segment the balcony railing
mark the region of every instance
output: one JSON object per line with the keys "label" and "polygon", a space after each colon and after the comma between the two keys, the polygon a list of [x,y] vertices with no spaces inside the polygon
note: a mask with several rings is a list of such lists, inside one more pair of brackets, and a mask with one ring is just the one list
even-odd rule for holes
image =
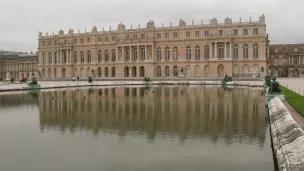
{"label": "balcony railing", "polygon": [[297,65],[287,64],[285,65],[271,65],[268,67],[273,68],[282,68],[295,67],[304,68],[304,64]]}

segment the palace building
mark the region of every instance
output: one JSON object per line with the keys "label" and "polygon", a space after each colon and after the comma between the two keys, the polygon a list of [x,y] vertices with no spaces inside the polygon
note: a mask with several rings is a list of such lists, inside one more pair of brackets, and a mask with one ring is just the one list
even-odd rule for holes
{"label": "palace building", "polygon": [[90,76],[97,78],[137,78],[142,77],[163,78],[186,77],[184,78],[222,77],[226,74],[236,77],[252,77],[253,74],[263,75],[268,70],[266,62],[268,51],[268,37],[266,31],[265,17],[263,14],[258,21],[244,21],[232,22],[232,19],[227,17],[223,23],[219,23],[216,18],[211,19],[209,25],[204,23],[187,25],[185,21],[180,20],[178,26],[169,26],[155,27],[154,22],[149,20],[145,28],[134,28],[126,29],[125,25],[120,23],[115,31],[111,29],[99,31],[95,25],[90,32],[75,33],[71,28],[66,35],[63,30],[59,31],[58,35],[52,34],[53,35],[39,33],[38,62],[38,68],[41,78],[66,78],[77,77],[86,78]]}
{"label": "palace building", "polygon": [[269,67],[273,75],[275,75],[278,77],[304,77],[304,44],[278,44],[276,45],[270,45],[270,56]]}

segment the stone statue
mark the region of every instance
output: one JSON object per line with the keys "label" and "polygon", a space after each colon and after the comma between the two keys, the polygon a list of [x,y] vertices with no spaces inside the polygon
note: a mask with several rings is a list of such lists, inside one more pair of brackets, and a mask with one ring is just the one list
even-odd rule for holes
{"label": "stone statue", "polygon": [[91,31],[93,33],[97,33],[97,28],[98,27],[94,26]]}
{"label": "stone statue", "polygon": [[180,19],[179,24],[179,26],[186,26],[186,22],[184,20]]}
{"label": "stone statue", "polygon": [[40,39],[42,36],[42,32],[39,31],[38,35]]}
{"label": "stone statue", "polygon": [[210,24],[213,25],[217,25],[218,23],[217,19],[214,17],[214,18],[210,20]]}
{"label": "stone statue", "polygon": [[154,28],[155,28],[154,21],[150,20],[146,25],[146,28],[148,29],[151,28],[149,29]]}
{"label": "stone statue", "polygon": [[64,32],[61,28],[59,31],[59,35],[64,35]]}
{"label": "stone statue", "polygon": [[74,35],[74,30],[73,29],[69,29],[68,34],[72,35],[73,33]]}
{"label": "stone statue", "polygon": [[265,24],[265,15],[263,13],[263,15],[259,17],[259,23],[264,24]]}
{"label": "stone statue", "polygon": [[231,82],[232,81],[232,77],[227,75],[228,74],[226,74],[223,81],[227,82]]}
{"label": "stone statue", "polygon": [[[125,25],[121,23],[119,24],[118,25],[117,30],[120,31],[125,31]],[[103,30],[104,32],[104,29]]]}
{"label": "stone statue", "polygon": [[226,17],[225,20],[225,25],[231,25],[232,23],[232,19],[228,17]]}
{"label": "stone statue", "polygon": [[280,85],[279,84],[276,80],[276,76],[272,76],[270,79],[270,82],[269,91],[267,92],[272,93],[281,93]]}

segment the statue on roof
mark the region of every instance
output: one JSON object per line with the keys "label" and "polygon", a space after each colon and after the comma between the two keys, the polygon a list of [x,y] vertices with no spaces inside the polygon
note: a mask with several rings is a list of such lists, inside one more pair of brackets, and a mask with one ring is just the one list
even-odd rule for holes
{"label": "statue on roof", "polygon": [[186,26],[186,22],[184,20],[180,19],[179,24],[179,26]]}
{"label": "statue on roof", "polygon": [[232,18],[226,17],[225,20],[225,25],[231,25],[232,23]]}
{"label": "statue on roof", "polygon": [[61,28],[59,31],[59,35],[64,35],[64,32]]}
{"label": "statue on roof", "polygon": [[150,20],[146,25],[146,28],[155,28],[154,21]]}
{"label": "statue on roof", "polygon": [[[125,31],[125,25],[123,23],[119,23],[121,24],[118,24],[117,30],[120,31]],[[103,30],[104,32],[104,29]]]}
{"label": "statue on roof", "polygon": [[218,23],[217,19],[214,17],[214,18],[210,20],[210,24],[213,25],[217,25]]}
{"label": "statue on roof", "polygon": [[261,23],[265,24],[265,15],[263,13],[263,15],[259,17],[259,23]]}
{"label": "statue on roof", "polygon": [[95,26],[94,25],[91,31],[93,33],[97,33],[97,27]]}
{"label": "statue on roof", "polygon": [[72,35],[73,33],[74,35],[74,30],[70,28],[68,32],[68,34]]}
{"label": "statue on roof", "polygon": [[38,34],[39,38],[43,37],[42,36],[42,32],[39,31]]}

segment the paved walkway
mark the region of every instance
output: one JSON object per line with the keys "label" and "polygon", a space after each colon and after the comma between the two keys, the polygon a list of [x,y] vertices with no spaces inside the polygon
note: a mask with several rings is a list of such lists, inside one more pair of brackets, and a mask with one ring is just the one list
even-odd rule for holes
{"label": "paved walkway", "polygon": [[278,78],[278,82],[282,85],[295,92],[299,94],[304,96],[304,78]]}

